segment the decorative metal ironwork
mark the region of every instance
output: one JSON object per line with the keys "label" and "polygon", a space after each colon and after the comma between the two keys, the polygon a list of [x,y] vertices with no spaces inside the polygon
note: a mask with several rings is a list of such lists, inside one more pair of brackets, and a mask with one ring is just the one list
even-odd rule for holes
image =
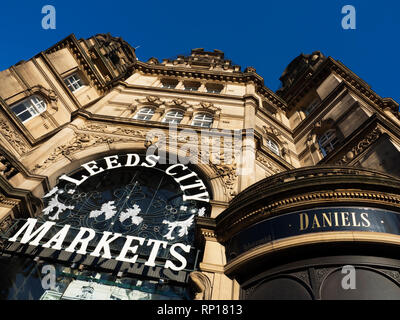
{"label": "decorative metal ironwork", "polygon": [[[101,232],[106,231],[165,241],[171,244],[178,242],[192,244],[194,240],[194,217],[207,215],[210,209],[209,204],[205,202],[192,200],[183,201],[183,192],[173,178],[165,173],[162,167],[149,168],[138,166],[108,170],[91,177],[78,186],[62,179],[43,199],[45,205],[41,219],[53,221],[60,225],[68,224],[74,227],[86,227]],[[88,175],[85,169],[81,169],[71,175],[72,178],[81,179],[82,175]],[[190,191],[185,191],[186,195],[190,195]]]}

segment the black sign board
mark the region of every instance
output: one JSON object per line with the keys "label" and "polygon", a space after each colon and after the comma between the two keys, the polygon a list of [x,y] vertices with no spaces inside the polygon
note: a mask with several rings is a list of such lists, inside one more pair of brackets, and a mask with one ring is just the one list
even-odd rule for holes
{"label": "black sign board", "polygon": [[400,213],[386,210],[371,208],[347,207],[328,207],[326,208],[317,208],[304,211],[299,211],[278,216],[268,219],[251,226],[235,235],[231,240],[226,243],[226,253],[228,262],[237,256],[255,247],[272,241],[289,237],[318,232],[347,231],[354,231],[377,232],[400,235]]}

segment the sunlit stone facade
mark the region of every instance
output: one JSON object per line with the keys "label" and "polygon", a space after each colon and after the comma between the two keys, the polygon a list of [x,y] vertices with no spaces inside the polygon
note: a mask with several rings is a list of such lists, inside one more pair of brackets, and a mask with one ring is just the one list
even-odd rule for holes
{"label": "sunlit stone facade", "polygon": [[[131,44],[108,34],[100,34],[88,39],[78,39],[72,35],[33,57],[0,72],[0,188],[1,270],[0,299],[274,299],[400,298],[400,263],[396,254],[400,241],[400,170],[400,137],[398,104],[390,98],[382,98],[343,64],[318,52],[299,56],[290,63],[280,78],[283,86],[275,92],[266,87],[255,67],[238,67],[219,50],[192,49],[190,56],[178,55],[175,59],[139,61]],[[340,286],[344,276],[342,268],[352,265],[362,286],[347,290]]]}

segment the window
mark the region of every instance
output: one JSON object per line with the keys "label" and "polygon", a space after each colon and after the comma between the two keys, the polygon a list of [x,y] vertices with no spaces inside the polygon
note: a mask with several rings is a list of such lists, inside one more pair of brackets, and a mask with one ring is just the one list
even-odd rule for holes
{"label": "window", "polygon": [[183,112],[181,111],[175,110],[171,110],[173,111],[169,111],[165,116],[162,122],[167,123],[174,124],[178,124],[182,121],[183,117]]}
{"label": "window", "polygon": [[37,95],[35,95],[21,102],[16,105],[11,107],[11,109],[18,118],[23,122],[25,122],[34,117],[42,113],[46,110],[46,104],[44,100],[44,99]]}
{"label": "window", "polygon": [[141,108],[134,117],[134,119],[141,120],[150,120],[153,116],[155,112],[153,108],[147,107],[143,108]]}
{"label": "window", "polygon": [[165,79],[161,80],[162,84],[162,88],[175,89],[178,84],[178,81],[173,79]]}
{"label": "window", "polygon": [[208,93],[221,93],[222,89],[223,89],[223,85],[217,84],[206,84],[206,88]]}
{"label": "window", "polygon": [[163,86],[161,87],[165,88],[172,89],[176,88],[176,84],[172,83],[163,83]]}
{"label": "window", "polygon": [[197,126],[211,128],[213,122],[213,118],[211,115],[204,113],[199,113],[195,115],[195,116],[192,123],[193,126]]}
{"label": "window", "polygon": [[199,87],[200,87],[200,83],[198,82],[194,82],[188,81],[190,82],[185,82],[184,85],[186,91],[198,91]]}
{"label": "window", "polygon": [[64,81],[67,86],[71,91],[71,92],[75,92],[84,86],[82,80],[79,76],[78,74],[74,74],[64,79]]}
{"label": "window", "polygon": [[207,92],[210,93],[220,93],[221,91],[221,89],[215,88],[213,88],[207,87]]}
{"label": "window", "polygon": [[280,152],[278,144],[273,141],[269,139],[268,139],[266,144],[269,149],[274,153],[279,156],[280,156]]}
{"label": "window", "polygon": [[339,142],[339,141],[336,136],[336,133],[334,129],[330,129],[320,136],[318,141],[323,155],[325,156],[332,151]]}

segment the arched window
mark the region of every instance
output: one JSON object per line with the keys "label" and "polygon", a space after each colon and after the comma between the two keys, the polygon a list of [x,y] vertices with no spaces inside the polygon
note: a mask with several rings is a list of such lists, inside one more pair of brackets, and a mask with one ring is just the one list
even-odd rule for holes
{"label": "arched window", "polygon": [[211,128],[213,122],[213,118],[210,114],[204,113],[199,113],[195,115],[192,124],[194,126],[198,126],[202,127]]}
{"label": "arched window", "polygon": [[280,156],[280,150],[278,144],[273,141],[274,140],[268,139],[266,143],[267,147],[274,153],[279,156]]}
{"label": "arched window", "polygon": [[14,106],[11,107],[11,109],[14,113],[23,123],[36,116],[42,113],[46,110],[46,104],[43,98],[37,95],[34,95],[20,102]]}
{"label": "arched window", "polygon": [[178,110],[172,110],[168,112],[167,113],[162,122],[167,123],[174,124],[178,124],[182,121],[183,117],[183,112]]}
{"label": "arched window", "polygon": [[154,108],[148,107],[143,107],[145,108],[141,108],[134,117],[134,119],[141,120],[146,120],[146,121],[151,119],[155,113]]}
{"label": "arched window", "polygon": [[330,129],[320,136],[318,140],[319,145],[323,154],[323,156],[325,156],[332,151],[339,142],[339,141],[336,135],[336,131],[334,129]]}

